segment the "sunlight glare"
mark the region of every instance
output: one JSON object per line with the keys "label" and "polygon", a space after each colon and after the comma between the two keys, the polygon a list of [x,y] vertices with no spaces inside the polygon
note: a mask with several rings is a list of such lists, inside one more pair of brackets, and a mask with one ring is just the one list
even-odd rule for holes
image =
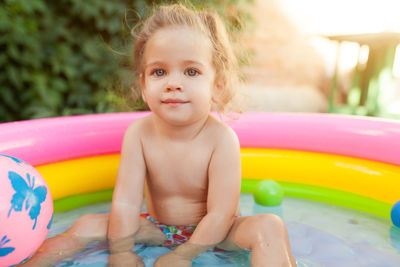
{"label": "sunlight glare", "polygon": [[378,32],[400,32],[400,21],[399,16],[400,4],[400,0],[322,0],[304,0],[300,1],[296,0],[280,0],[279,2],[284,10],[298,27],[303,31],[308,33],[332,35],[337,34],[377,33]]}

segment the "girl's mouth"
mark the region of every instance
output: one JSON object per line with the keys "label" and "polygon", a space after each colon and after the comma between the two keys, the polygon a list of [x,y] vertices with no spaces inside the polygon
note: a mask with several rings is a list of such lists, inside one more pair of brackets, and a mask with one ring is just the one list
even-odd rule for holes
{"label": "girl's mouth", "polygon": [[183,100],[181,99],[170,98],[160,101],[164,104],[171,104],[176,105],[189,103],[189,101]]}

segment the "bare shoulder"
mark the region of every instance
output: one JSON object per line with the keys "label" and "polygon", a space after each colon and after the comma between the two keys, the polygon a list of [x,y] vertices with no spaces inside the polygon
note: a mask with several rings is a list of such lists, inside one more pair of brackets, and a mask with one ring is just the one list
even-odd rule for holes
{"label": "bare shoulder", "polygon": [[149,126],[149,116],[147,116],[138,119],[132,122],[128,127],[125,132],[124,137],[124,143],[136,140],[141,140],[144,133],[148,132]]}
{"label": "bare shoulder", "polygon": [[212,136],[215,141],[215,146],[218,147],[223,147],[230,146],[233,148],[239,148],[240,146],[238,137],[231,127],[212,116],[210,118],[210,123],[209,130],[208,134]]}

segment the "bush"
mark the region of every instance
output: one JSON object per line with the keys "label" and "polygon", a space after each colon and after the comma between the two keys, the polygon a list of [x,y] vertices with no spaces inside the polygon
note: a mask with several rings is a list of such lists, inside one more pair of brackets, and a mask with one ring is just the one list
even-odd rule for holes
{"label": "bush", "polygon": [[[129,69],[131,58],[130,54],[132,41],[130,30],[140,17],[145,17],[150,6],[161,1],[130,0],[84,0],[4,0],[0,5],[0,82],[0,121],[11,121],[47,117],[127,110],[122,97],[129,92],[129,86],[133,79]],[[241,1],[235,0],[219,1],[215,0],[203,1],[191,1],[195,6],[214,5],[227,19],[231,28],[240,30],[240,25],[235,17],[249,15],[237,7]],[[145,109],[145,105],[135,97],[131,107],[138,109]]]}

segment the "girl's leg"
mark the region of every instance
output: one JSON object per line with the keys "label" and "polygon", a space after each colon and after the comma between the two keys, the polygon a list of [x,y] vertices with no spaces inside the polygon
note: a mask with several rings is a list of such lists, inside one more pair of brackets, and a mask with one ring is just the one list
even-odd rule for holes
{"label": "girl's leg", "polygon": [[[107,234],[108,222],[109,214],[88,214],[90,215],[85,215],[79,218],[66,232],[84,240],[85,246],[90,242],[93,241],[101,241],[107,239]],[[138,231],[134,237],[135,243],[144,243],[148,245],[162,245],[166,237],[155,224],[150,221],[140,216],[140,227]]]}
{"label": "girl's leg", "polygon": [[[22,266],[49,266],[65,258],[69,257],[86,249],[89,243],[93,241],[105,241],[107,237],[108,220],[109,216],[108,214],[89,214],[81,217],[65,232],[48,239],[44,241],[44,242],[33,257]],[[146,219],[141,217],[139,230],[135,236],[135,243],[145,243],[151,245],[159,245],[164,243],[165,235],[154,224]]]}
{"label": "girl's leg", "polygon": [[284,222],[280,217],[272,214],[261,214],[253,216],[240,217],[236,219],[227,237],[218,247],[227,250],[237,250],[239,248],[252,251],[251,260],[251,265],[254,267],[265,267],[269,266],[274,267],[289,267],[296,266],[295,260],[293,258],[290,248],[287,230]]}

